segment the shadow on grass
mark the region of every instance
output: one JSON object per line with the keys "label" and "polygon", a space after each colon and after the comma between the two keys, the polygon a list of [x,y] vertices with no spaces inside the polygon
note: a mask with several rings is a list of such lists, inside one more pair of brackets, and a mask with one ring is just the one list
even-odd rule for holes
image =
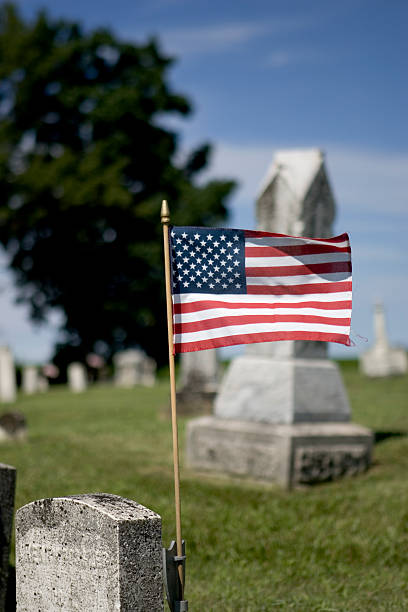
{"label": "shadow on grass", "polygon": [[374,443],[376,444],[380,443],[389,438],[393,438],[397,437],[399,438],[408,436],[408,432],[402,431],[375,431],[374,436]]}

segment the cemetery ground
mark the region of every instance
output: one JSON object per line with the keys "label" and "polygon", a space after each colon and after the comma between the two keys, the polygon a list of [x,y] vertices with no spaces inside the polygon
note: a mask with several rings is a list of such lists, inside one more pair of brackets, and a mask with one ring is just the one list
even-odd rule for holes
{"label": "cemetery ground", "polygon": [[[194,472],[187,469],[183,461],[185,418],[179,418],[183,535],[187,542],[187,576],[186,595],[194,612],[221,610],[225,612],[286,610],[325,612],[408,611],[407,569],[408,565],[408,377],[369,380],[360,375],[355,362],[342,362],[341,368],[352,405],[353,421],[370,427],[377,433],[373,466],[368,472],[357,477],[287,492],[276,486]],[[0,461],[17,467],[16,508],[36,499],[90,492],[108,492],[131,498],[159,513],[163,520],[163,542],[167,547],[175,536],[171,436],[170,422],[164,414],[169,394],[168,381],[163,377],[154,388],[119,389],[108,386],[96,386],[81,394],[70,394],[63,386],[35,396],[21,396],[12,408],[27,415],[29,439],[22,443],[3,443],[0,449]]]}

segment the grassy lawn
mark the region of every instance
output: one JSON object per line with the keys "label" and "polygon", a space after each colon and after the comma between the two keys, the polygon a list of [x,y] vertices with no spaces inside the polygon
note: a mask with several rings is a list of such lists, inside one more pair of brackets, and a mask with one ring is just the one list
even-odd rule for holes
{"label": "grassy lawn", "polygon": [[[188,547],[186,596],[193,611],[250,612],[284,610],[323,612],[368,612],[379,610],[400,612],[408,608],[408,377],[370,381],[362,377],[353,363],[343,363],[342,369],[353,410],[353,421],[370,427],[378,433],[373,467],[363,476],[285,493],[276,486],[194,473],[183,466],[184,419],[179,419],[180,429],[183,533]],[[166,546],[175,537],[170,423],[163,415],[163,407],[168,403],[168,384],[161,382],[153,389],[120,390],[109,387],[96,387],[76,397],[60,387],[43,395],[20,397],[14,408],[25,413],[29,427],[29,440],[19,444],[4,443],[0,449],[0,461],[16,466],[18,473],[16,508],[36,499],[88,492],[108,492],[131,498],[159,513],[163,520],[163,540]]]}

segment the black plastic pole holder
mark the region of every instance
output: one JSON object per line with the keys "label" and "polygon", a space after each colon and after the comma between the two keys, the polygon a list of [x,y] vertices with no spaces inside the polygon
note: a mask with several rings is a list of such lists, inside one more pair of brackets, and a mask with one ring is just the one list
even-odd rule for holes
{"label": "black plastic pole holder", "polygon": [[186,561],[185,548],[185,540],[182,541],[182,556],[177,555],[177,548],[176,543],[173,539],[168,549],[164,548],[162,549],[163,555],[163,576],[167,601],[171,612],[188,612],[188,601],[181,599],[182,595],[182,590],[178,570],[178,566],[182,563],[183,569],[184,584],[185,582],[185,565]]}

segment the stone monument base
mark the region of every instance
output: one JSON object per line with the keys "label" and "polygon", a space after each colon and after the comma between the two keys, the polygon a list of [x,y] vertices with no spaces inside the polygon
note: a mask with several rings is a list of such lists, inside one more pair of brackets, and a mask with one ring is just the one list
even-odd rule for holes
{"label": "stone monument base", "polygon": [[395,348],[387,347],[379,350],[375,347],[363,353],[360,357],[360,369],[367,377],[385,377],[403,375],[407,373],[408,369],[408,363],[407,352],[402,348]]}
{"label": "stone monument base", "polygon": [[316,483],[336,479],[365,471],[370,466],[373,440],[372,432],[367,428],[351,423],[271,424],[221,419],[211,416],[191,420],[188,424],[187,433],[187,461],[190,467],[198,469],[209,470],[263,481],[274,482],[288,488],[299,485]]}

